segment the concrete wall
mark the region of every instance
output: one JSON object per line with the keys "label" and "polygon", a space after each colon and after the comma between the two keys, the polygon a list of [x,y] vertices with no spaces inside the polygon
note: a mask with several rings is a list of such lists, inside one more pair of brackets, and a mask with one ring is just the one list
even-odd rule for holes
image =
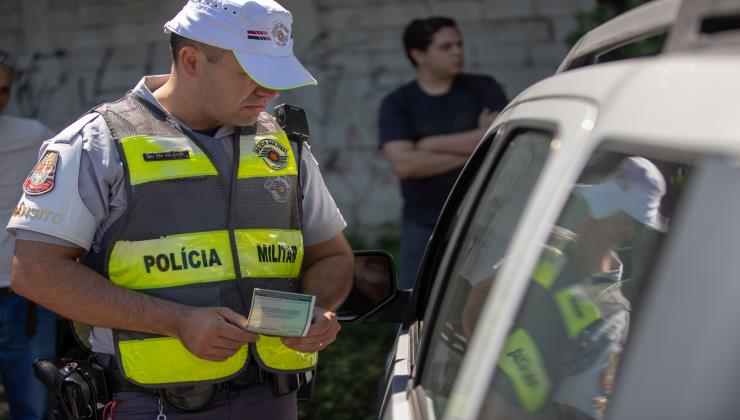
{"label": "concrete wall", "polygon": [[[280,100],[306,108],[309,113],[313,149],[321,165],[325,179],[347,219],[353,227],[368,227],[400,219],[400,199],[396,178],[376,151],[377,137],[376,118],[379,100],[391,90],[415,76],[403,52],[399,37],[406,22],[418,16],[447,15],[457,19],[465,40],[467,71],[491,74],[502,83],[510,98],[530,84],[552,73],[568,49],[563,39],[577,27],[576,13],[594,8],[595,0],[285,0],[283,4],[293,12],[297,55],[319,81],[321,85],[284,93]],[[170,55],[161,25],[179,10],[183,0],[0,0],[0,47],[16,54],[22,71],[8,113],[38,118],[55,129],[60,129],[101,101],[117,98],[136,83],[142,75],[168,72]]]}

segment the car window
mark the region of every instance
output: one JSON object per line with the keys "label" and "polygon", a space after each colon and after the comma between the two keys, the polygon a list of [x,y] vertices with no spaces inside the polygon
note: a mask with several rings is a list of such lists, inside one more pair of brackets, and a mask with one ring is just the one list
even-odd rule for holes
{"label": "car window", "polygon": [[596,57],[596,63],[602,63],[622,60],[632,58],[651,56],[659,54],[663,49],[667,39],[667,33],[662,33],[624,45],[604,53]]}
{"label": "car window", "polygon": [[427,307],[431,301],[430,297],[433,286],[432,280],[440,265],[444,251],[447,247],[454,231],[460,219],[464,217],[470,201],[475,198],[475,194],[467,194],[477,176],[478,172],[489,154],[488,151],[497,143],[504,128],[500,127],[482,140],[480,144],[465,166],[446,201],[429,242],[420,266],[414,288],[416,304],[415,319],[422,320]]}
{"label": "car window", "polygon": [[481,419],[601,419],[607,409],[622,353],[633,325],[630,317],[646,288],[649,269],[663,243],[678,201],[690,176],[691,167],[687,164],[609,151],[601,151],[594,154],[576,183],[532,270],[526,295],[501,351]]}
{"label": "car window", "polygon": [[496,270],[497,262],[503,257],[521,213],[543,167],[550,148],[552,133],[537,130],[517,130],[508,135],[506,146],[500,159],[482,192],[480,200],[461,243],[440,307],[431,337],[428,354],[421,378],[421,384],[427,395],[433,402],[435,414],[441,418],[468,342],[475,327],[477,315],[475,310],[463,311],[465,307],[472,308],[480,296],[471,294],[476,284],[482,282]]}

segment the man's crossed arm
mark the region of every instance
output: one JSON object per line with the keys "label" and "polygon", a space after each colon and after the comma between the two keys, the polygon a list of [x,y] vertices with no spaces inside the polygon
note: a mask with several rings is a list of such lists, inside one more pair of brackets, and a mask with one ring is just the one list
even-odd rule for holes
{"label": "man's crossed arm", "polygon": [[499,113],[485,110],[480,114],[478,128],[462,132],[450,134],[429,136],[422,139],[415,143],[409,140],[402,139],[389,141],[383,145],[383,153],[394,171],[401,179],[418,178],[425,178],[441,174],[464,165],[481,140],[490,125]]}

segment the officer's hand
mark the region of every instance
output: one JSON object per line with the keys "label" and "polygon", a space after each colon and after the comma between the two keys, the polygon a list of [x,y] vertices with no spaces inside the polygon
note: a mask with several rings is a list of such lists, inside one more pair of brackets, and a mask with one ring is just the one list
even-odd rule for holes
{"label": "officer's hand", "polygon": [[316,352],[324,349],[336,339],[337,334],[341,328],[334,312],[318,307],[314,307],[313,320],[308,333],[305,337],[290,337],[282,338],[283,344],[295,350],[303,352]]}
{"label": "officer's hand", "polygon": [[223,361],[234,355],[245,343],[257,341],[259,336],[245,330],[247,319],[230,309],[222,307],[212,307],[208,308],[190,308],[181,320],[179,327],[179,338],[187,349],[196,356],[203,359],[213,361]]}

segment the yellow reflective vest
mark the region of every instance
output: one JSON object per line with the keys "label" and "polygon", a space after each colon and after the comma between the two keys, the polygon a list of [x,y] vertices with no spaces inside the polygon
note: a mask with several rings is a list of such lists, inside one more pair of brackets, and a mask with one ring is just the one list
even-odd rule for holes
{"label": "yellow reflective vest", "polygon": [[[294,152],[285,134],[268,114],[263,113],[250,134],[241,134],[241,128],[236,130],[232,179],[227,180],[217,171],[208,152],[195,137],[182,130],[172,118],[130,93],[116,102],[104,104],[96,109],[108,124],[124,166],[128,208],[119,221],[107,231],[99,251],[90,253],[83,262],[105,276],[116,285],[160,298],[192,306],[209,307],[224,306],[247,315],[254,287],[297,292],[304,249],[301,231],[301,203]],[[225,362],[214,362],[201,359],[189,352],[177,338],[137,332],[113,330],[116,354],[122,374],[130,381],[142,386],[155,387],[224,381],[239,374],[251,355],[263,369],[278,373],[307,371],[317,365],[318,353],[301,353],[284,346],[278,337],[262,336],[258,342],[243,347]]]}

